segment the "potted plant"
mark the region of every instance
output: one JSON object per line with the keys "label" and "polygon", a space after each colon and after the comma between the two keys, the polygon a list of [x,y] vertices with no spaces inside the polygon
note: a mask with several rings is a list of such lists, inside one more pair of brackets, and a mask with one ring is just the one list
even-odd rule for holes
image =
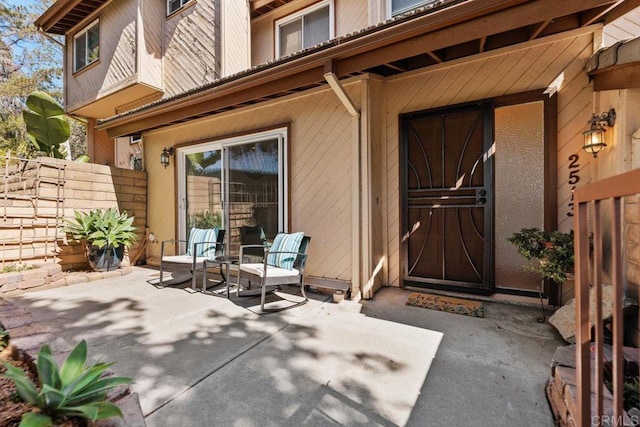
{"label": "potted plant", "polygon": [[567,278],[567,274],[573,271],[574,267],[574,243],[573,232],[569,233],[564,233],[557,231],[545,231],[538,228],[523,228],[507,240],[516,246],[518,253],[523,256],[528,260],[537,260],[538,263],[523,266],[526,269],[537,273],[546,279],[550,279],[558,283],[566,282]]}
{"label": "potted plant", "polygon": [[86,254],[92,269],[96,271],[110,271],[118,268],[123,260],[125,248],[129,248],[136,240],[136,229],[132,224],[135,217],[129,217],[126,212],[120,213],[115,208],[92,210],[88,213],[74,211],[75,219],[66,221],[65,231],[73,237],[73,239],[84,244]]}

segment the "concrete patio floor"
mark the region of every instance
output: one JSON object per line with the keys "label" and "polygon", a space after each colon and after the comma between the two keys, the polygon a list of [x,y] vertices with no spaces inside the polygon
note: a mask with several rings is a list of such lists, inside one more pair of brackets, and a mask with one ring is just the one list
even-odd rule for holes
{"label": "concrete patio floor", "polygon": [[410,293],[396,288],[383,288],[370,302],[333,304],[320,294],[312,294],[309,304],[276,314],[257,315],[258,298],[227,299],[207,293],[194,293],[186,288],[156,288],[146,282],[153,270],[136,267],[131,275],[26,294],[12,299],[14,303],[59,327],[59,335],[71,342],[87,339],[91,354],[115,362],[114,371],[134,378],[133,390],[138,392],[148,426],[377,425],[450,426],[550,426],[554,424],[544,393],[552,353],[561,342],[549,325],[535,323],[540,310],[493,303],[488,305],[485,320],[404,305]]}

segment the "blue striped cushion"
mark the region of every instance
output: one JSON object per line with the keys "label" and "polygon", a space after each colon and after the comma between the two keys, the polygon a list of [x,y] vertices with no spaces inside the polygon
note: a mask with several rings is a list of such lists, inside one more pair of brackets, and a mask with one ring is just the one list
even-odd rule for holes
{"label": "blue striped cushion", "polygon": [[[276,236],[270,248],[270,252],[298,252],[304,234],[302,231],[297,233],[287,234],[281,233]],[[267,258],[267,264],[277,267],[292,270],[297,255],[291,254],[284,254],[269,254]]]}
{"label": "blue striped cushion", "polygon": [[213,242],[213,244],[203,244],[197,246],[195,255],[199,257],[206,256],[213,259],[215,255],[215,243],[217,240],[218,228],[215,227],[211,229],[199,229],[194,227],[190,231],[186,255],[193,256],[193,245],[196,243],[209,242]]}

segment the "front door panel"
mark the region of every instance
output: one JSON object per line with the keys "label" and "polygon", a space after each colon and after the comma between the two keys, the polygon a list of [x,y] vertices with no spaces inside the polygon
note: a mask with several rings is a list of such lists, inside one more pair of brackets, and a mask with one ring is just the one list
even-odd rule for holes
{"label": "front door panel", "polygon": [[492,139],[492,109],[484,104],[431,113],[421,113],[404,116],[401,121],[403,157],[402,166],[403,226],[406,233],[403,237],[403,278],[404,284],[488,293],[492,287],[492,238],[493,234],[492,171],[491,143]]}

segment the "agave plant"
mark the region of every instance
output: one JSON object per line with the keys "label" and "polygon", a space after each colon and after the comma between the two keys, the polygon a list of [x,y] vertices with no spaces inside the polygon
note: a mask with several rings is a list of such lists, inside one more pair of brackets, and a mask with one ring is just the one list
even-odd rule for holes
{"label": "agave plant", "polygon": [[12,380],[21,399],[38,409],[38,411],[24,414],[20,426],[25,427],[42,427],[51,426],[58,419],[65,416],[77,416],[95,421],[115,416],[122,416],[120,409],[112,403],[106,400],[107,392],[112,389],[122,384],[130,384],[132,380],[126,377],[102,377],[105,371],[112,364],[99,362],[90,365],[86,365],[87,353],[87,344],[83,339],[71,352],[60,369],[48,346],[44,345],[38,353],[36,365],[39,387],[29,380],[24,371],[9,364],[4,364],[7,370],[6,377]]}
{"label": "agave plant", "polygon": [[135,217],[129,217],[126,212],[120,213],[114,208],[110,208],[105,210],[92,210],[88,213],[74,211],[74,220],[66,220],[67,224],[65,231],[71,235],[76,241],[84,241],[90,246],[96,246],[103,249],[105,246],[116,247],[123,246],[130,247],[136,239],[135,228],[132,224]]}

